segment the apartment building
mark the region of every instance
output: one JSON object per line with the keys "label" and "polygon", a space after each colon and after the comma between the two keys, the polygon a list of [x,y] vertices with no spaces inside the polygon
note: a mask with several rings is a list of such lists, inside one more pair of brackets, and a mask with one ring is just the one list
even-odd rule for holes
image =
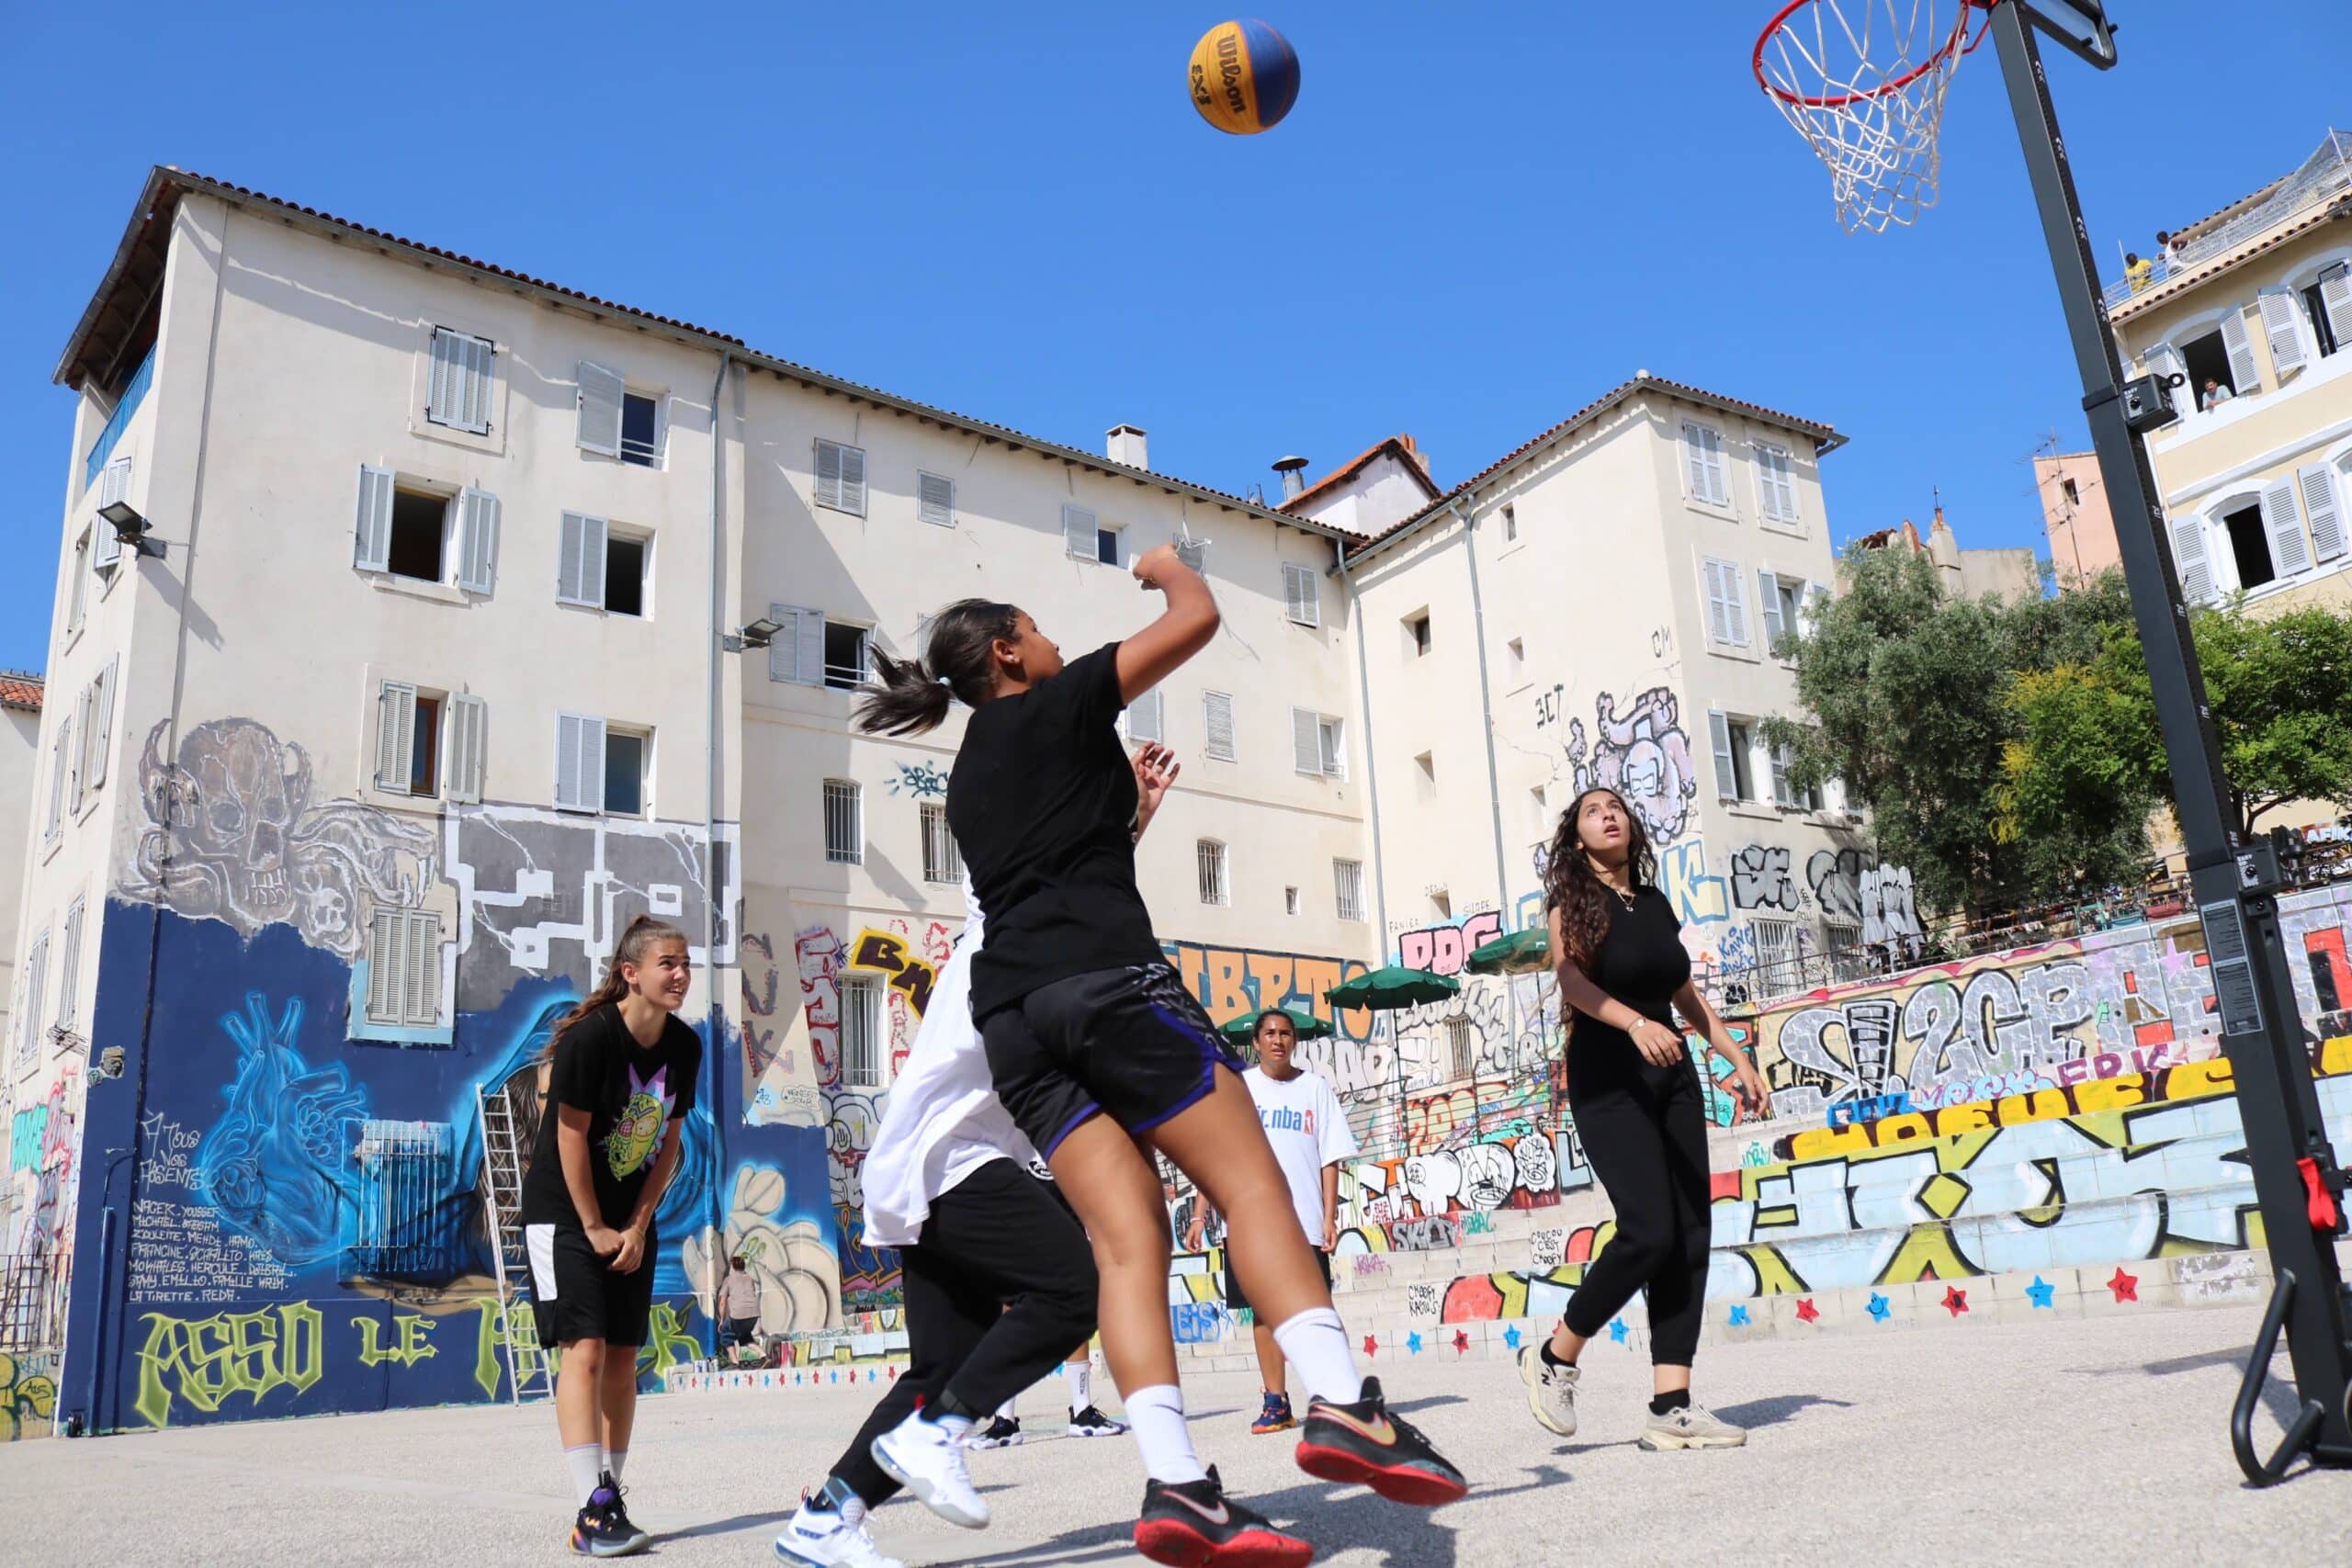
{"label": "apartment building", "polygon": [[[0,1004],[9,1010],[0,1014],[0,1051],[11,1058],[24,1045],[15,1022],[27,1010],[19,988],[28,973],[17,965],[23,895],[19,872],[24,863],[38,787],[43,681],[37,674],[0,671]],[[10,1243],[11,1186],[0,1184],[0,1246]],[[31,1011],[37,1015],[43,1011],[42,998],[34,997]]]}

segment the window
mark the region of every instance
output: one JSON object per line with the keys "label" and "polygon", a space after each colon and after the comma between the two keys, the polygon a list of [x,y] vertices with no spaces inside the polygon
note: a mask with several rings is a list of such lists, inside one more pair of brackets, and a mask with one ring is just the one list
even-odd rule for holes
{"label": "window", "polygon": [[1453,909],[1449,890],[1444,888],[1433,888],[1428,891],[1432,914],[1435,919],[1442,921],[1453,919]]}
{"label": "window", "polygon": [[2204,518],[2197,515],[2177,515],[2167,520],[2177,576],[2184,599],[2190,604],[2211,603],[2217,596],[2217,587],[2207,548]]}
{"label": "window", "polygon": [[63,928],[58,979],[59,988],[55,1023],[60,1030],[71,1029],[78,1018],[78,975],[85,919],[85,901],[77,897],[69,908]]}
{"label": "window", "polygon": [[2315,281],[2300,291],[2305,313],[2319,355],[2332,355],[2352,341],[2352,266],[2340,261],[2322,269]]}
{"label": "window", "polygon": [[882,981],[876,975],[845,974],[839,980],[841,1072],[843,1088],[873,1089],[887,1087],[888,1067],[884,1043]]}
{"label": "window", "polygon": [[2251,395],[2260,389],[2257,371],[2242,312],[2234,308],[2224,314],[2216,329],[2177,345],[2188,379],[2186,386],[2195,393],[2197,408],[2207,409],[2214,405],[2207,400],[2206,388],[2210,380],[2234,396]]}
{"label": "window", "polygon": [[1751,924],[1760,989],[1766,996],[1794,989],[1802,986],[1804,962],[1801,929],[1795,921],[1774,919],[1757,919]]}
{"label": "window", "polygon": [[1690,500],[1718,506],[1729,505],[1728,485],[1720,434],[1713,428],[1696,422],[1685,422],[1682,426],[1686,462],[1686,480]]}
{"label": "window", "polygon": [[492,591],[501,511],[496,497],[470,487],[453,496],[400,484],[393,470],[371,466],[361,467],[355,529],[354,568],[436,583],[453,581],[465,592],[486,594]]}
{"label": "window", "polygon": [[1166,739],[1164,718],[1164,694],[1159,688],[1140,694],[1123,713],[1123,721],[1125,738],[1132,742],[1164,742]]}
{"label": "window", "polygon": [[862,789],[855,782],[829,779],[823,782],[822,795],[825,859],[831,863],[863,864]]}
{"label": "window", "polygon": [[919,806],[919,817],[922,838],[923,879],[931,883],[954,884],[961,881],[964,870],[957,846],[948,827],[944,804],[926,801]]}
{"label": "window", "polygon": [[828,619],[823,626],[824,665],[823,684],[830,689],[852,691],[866,682],[870,674],[870,628]]}
{"label": "window", "polygon": [[1758,478],[1759,513],[1764,521],[1791,527],[1801,522],[1793,474],[1793,457],[1786,447],[1759,442],[1755,448]]}
{"label": "window", "polygon": [[1505,543],[1516,542],[1519,536],[1515,509],[1513,505],[1506,503],[1501,510]]}
{"label": "window", "polygon": [[1195,572],[1204,574],[1206,541],[1193,541],[1187,536],[1179,536],[1170,541],[1180,561]]}
{"label": "window", "polygon": [[1236,761],[1233,700],[1229,694],[1218,692],[1204,692],[1204,754],[1208,759],[1227,761]]}
{"label": "window", "polygon": [[405,682],[385,681],[379,688],[375,787],[389,793],[428,797],[436,795],[441,698]]}
{"label": "window", "polygon": [[1196,856],[1200,900],[1204,905],[1224,906],[1228,903],[1227,846],[1218,840],[1204,839],[1196,841]]}
{"label": "window", "polygon": [[118,661],[112,660],[85,691],[77,708],[77,729],[82,738],[76,771],[75,807],[103,785],[108,772],[112,721],[118,677]]}
{"label": "window", "polygon": [[2061,479],[2061,487],[2065,502],[2069,507],[2078,506],[2080,502],[2079,489],[2076,480],[2071,478],[2065,478]]}
{"label": "window", "polygon": [[582,449],[636,466],[662,467],[668,423],[667,399],[656,393],[629,391],[622,374],[585,360],[578,363],[578,417],[576,443]]}
{"label": "window", "polygon": [[1760,614],[1763,621],[1767,651],[1777,651],[1784,637],[1802,635],[1805,583],[1801,580],[1781,577],[1770,570],[1758,571]]}
{"label": "window", "polygon": [[426,419],[432,423],[481,434],[489,432],[494,350],[491,341],[435,326],[431,342]]}
{"label": "window", "polygon": [[441,979],[439,915],[423,910],[379,908],[372,912],[368,934],[368,973],[365,1008],[366,1022],[391,1027],[429,1028],[439,1022]]}
{"label": "window", "polygon": [[1731,562],[1706,557],[1702,561],[1705,602],[1707,634],[1710,642],[1718,648],[1745,649],[1750,645],[1741,570]]}
{"label": "window", "polygon": [[2266,288],[2258,291],[2256,301],[2258,321],[2269,349],[2273,370],[2281,384],[2303,370],[2309,357],[2303,334],[2304,323],[2292,290],[2283,288]]}
{"label": "window", "polygon": [[780,625],[768,648],[768,671],[770,680],[812,686],[824,684],[826,619],[821,611],[771,604],[768,617]]}
{"label": "window", "polygon": [[1405,619],[1405,627],[1409,645],[1415,657],[1426,657],[1431,649],[1431,629],[1430,614],[1426,611],[1419,611]]}
{"label": "window", "polygon": [[89,581],[93,570],[92,555],[95,534],[98,525],[94,524],[82,531],[75,542],[70,571],[69,594],[66,630],[69,636],[79,629],[84,618]]}
{"label": "window", "polygon": [[1283,892],[1285,915],[1295,916],[1300,913],[1300,889],[1295,886],[1285,886]]}
{"label": "window", "polygon": [[646,814],[648,804],[648,772],[650,753],[650,736],[641,731],[608,730],[605,738],[603,811],[611,816],[639,817]]}
{"label": "window", "polygon": [[64,818],[68,793],[73,784],[73,720],[69,717],[62,722],[53,741],[51,785],[44,829],[44,840],[55,840]]}
{"label": "window", "polygon": [[1727,801],[1747,802],[1756,799],[1751,774],[1752,732],[1747,719],[1732,717],[1719,711],[1708,715],[1719,798]]}
{"label": "window", "polygon": [[486,765],[486,702],[479,696],[455,694],[445,700],[445,794],[453,802],[479,803],[483,797]]}
{"label": "window", "polygon": [[449,498],[438,494],[394,487],[385,569],[392,575],[435,583],[444,581],[444,558],[450,508]]}
{"label": "window", "polygon": [[1061,509],[1066,553],[1072,558],[1114,566],[1123,564],[1121,530],[1102,526],[1096,513],[1091,510],[1066,502]]}
{"label": "window", "polygon": [[[100,510],[119,501],[127,501],[131,468],[130,457],[119,457],[112,459],[101,469],[96,481],[96,508]],[[95,564],[100,570],[110,569],[119,562],[122,548],[121,541],[112,529],[101,523],[96,526]]]}
{"label": "window", "polygon": [[608,613],[636,616],[643,615],[650,540],[642,536],[627,536],[608,532],[605,547],[605,591],[603,606]]}
{"label": "window", "polygon": [[1286,617],[1293,623],[1311,627],[1319,626],[1319,584],[1313,568],[1300,564],[1285,562],[1282,565]]}
{"label": "window", "polygon": [[1336,778],[1344,777],[1344,757],[1340,719],[1295,706],[1291,711],[1294,732],[1294,757],[1295,772]]}
{"label": "window", "polygon": [[816,444],[814,502],[819,506],[864,517],[866,508],[865,454],[859,448],[820,439]]}
{"label": "window", "polygon": [[2299,468],[2296,478],[2301,494],[2316,561],[2324,563],[2345,554],[2346,522],[2333,470],[2324,462]]}
{"label": "window", "polygon": [[605,773],[605,752],[607,738],[605,722],[602,718],[584,715],[559,713],[557,719],[555,803],[558,809],[594,812],[603,810],[602,790]]}
{"label": "window", "polygon": [[1819,811],[1823,807],[1818,786],[1800,788],[1791,780],[1794,761],[1793,748],[1785,742],[1773,743],[1770,749],[1770,763],[1775,803],[1784,808],[1805,811]]}
{"label": "window", "polygon": [[619,455],[624,464],[661,468],[666,423],[662,417],[662,400],[645,394],[625,392],[622,399]]}
{"label": "window", "polygon": [[1336,858],[1333,863],[1336,910],[1339,919],[1361,922],[1366,919],[1363,898],[1362,863]]}
{"label": "window", "polygon": [[1468,1017],[1458,1015],[1444,1020],[1444,1026],[1451,1066],[1450,1077],[1457,1079],[1467,1078],[1474,1075],[1475,1062],[1471,1021]]}
{"label": "window", "polygon": [[568,512],[561,514],[559,542],[558,602],[635,617],[644,615],[652,540],[649,535],[617,530],[607,519]]}
{"label": "window", "polygon": [[955,525],[955,488],[952,479],[927,472],[919,471],[917,475],[917,514],[920,522],[950,528]]}
{"label": "window", "polygon": [[40,1059],[41,1021],[48,964],[49,937],[46,931],[35,940],[28,953],[22,999],[23,1011],[17,1043],[16,1067],[20,1074],[32,1068]]}
{"label": "window", "polygon": [[2222,520],[2229,538],[2241,588],[2249,590],[2310,570],[2313,564],[2312,547],[2304,533],[2297,498],[2298,478],[2284,475],[2267,485],[2255,501],[2223,514]]}

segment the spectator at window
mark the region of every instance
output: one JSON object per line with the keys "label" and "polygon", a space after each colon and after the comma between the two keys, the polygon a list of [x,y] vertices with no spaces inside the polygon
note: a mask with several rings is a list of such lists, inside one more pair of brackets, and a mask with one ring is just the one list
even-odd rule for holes
{"label": "spectator at window", "polygon": [[2143,291],[2154,281],[2154,267],[2153,262],[2139,256],[2137,253],[2126,252],[2126,274],[2131,291],[2135,294]]}
{"label": "spectator at window", "polygon": [[2210,410],[2233,398],[2234,394],[2232,389],[2221,384],[2217,378],[2208,377],[2205,384],[2200,401],[2200,408]]}

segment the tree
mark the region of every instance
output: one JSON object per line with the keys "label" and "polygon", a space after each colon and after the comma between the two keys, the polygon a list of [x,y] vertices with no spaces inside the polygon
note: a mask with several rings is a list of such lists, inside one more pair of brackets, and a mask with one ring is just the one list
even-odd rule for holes
{"label": "tree", "polygon": [[[2291,801],[2352,803],[2352,615],[2316,606],[2254,616],[2235,604],[2197,611],[2191,622],[2238,829],[2251,835],[2265,815]],[[2127,622],[2112,626],[2098,656],[2015,682],[2009,699],[2020,733],[2004,757],[2000,829],[2017,840],[2031,839],[2075,812],[2127,809],[2132,802],[2170,800],[2170,781],[2141,643]]]}
{"label": "tree", "polygon": [[2128,617],[2128,602],[2117,573],[2056,599],[1970,599],[1944,593],[1932,563],[1917,552],[1849,547],[1842,592],[1824,606],[1804,636],[1785,638],[1778,651],[1795,661],[1797,687],[1809,722],[1775,718],[1763,727],[1768,739],[1792,748],[1793,779],[1802,788],[1839,778],[1850,801],[1871,811],[1872,847],[1883,861],[1909,867],[1922,903],[1971,915],[2044,901],[2086,882],[2101,886],[2133,873],[2145,859],[2144,810],[2055,820],[2029,834],[1998,832],[2007,750],[2023,734],[2008,698],[2018,675],[2088,663],[2105,649],[2109,628]]}

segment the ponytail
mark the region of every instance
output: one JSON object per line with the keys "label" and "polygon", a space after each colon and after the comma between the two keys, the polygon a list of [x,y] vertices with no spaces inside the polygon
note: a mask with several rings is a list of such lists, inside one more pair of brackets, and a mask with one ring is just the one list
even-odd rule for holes
{"label": "ponytail", "polygon": [[556,1025],[540,1055],[540,1061],[552,1062],[559,1042],[575,1026],[601,1008],[619,1001],[628,992],[628,984],[622,972],[623,964],[641,964],[651,948],[671,940],[687,943],[685,933],[676,927],[645,913],[633,918],[619,938],[603,980]]}
{"label": "ponytail", "polygon": [[988,699],[996,683],[992,644],[1017,637],[1019,611],[1013,604],[968,598],[948,605],[930,623],[924,654],[911,660],[898,660],[877,649],[873,654],[876,679],[861,689],[854,717],[860,730],[901,735],[924,733],[944,723],[956,699],[974,707]]}

